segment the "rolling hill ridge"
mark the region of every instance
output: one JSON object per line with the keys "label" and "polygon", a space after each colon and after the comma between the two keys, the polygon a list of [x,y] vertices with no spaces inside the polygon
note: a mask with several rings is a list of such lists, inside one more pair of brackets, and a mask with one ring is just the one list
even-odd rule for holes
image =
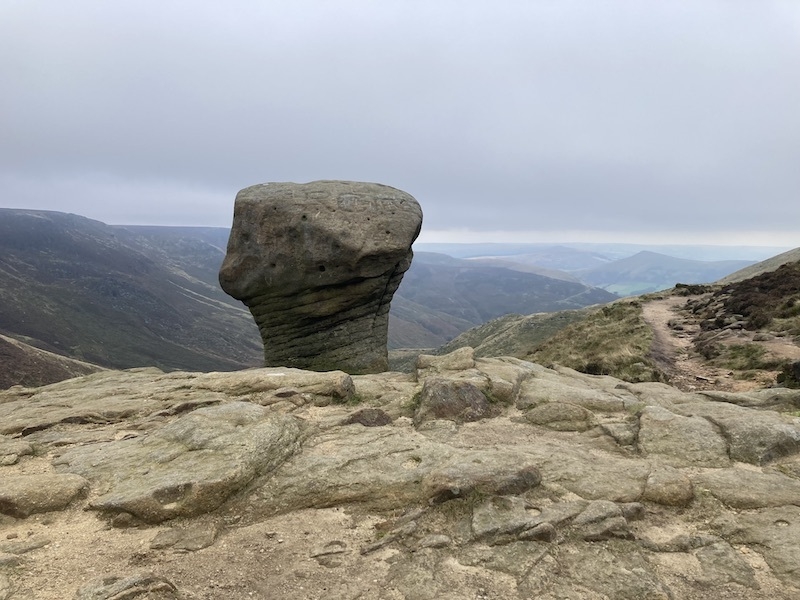
{"label": "rolling hill ridge", "polygon": [[[249,311],[219,288],[218,273],[230,230],[223,228],[136,226],[112,226],[80,216],[50,211],[0,209],[0,334],[48,352],[108,368],[155,366],[165,370],[226,371],[261,365],[263,350],[260,337]],[[529,313],[580,307],[610,300],[614,295],[581,284],[455,259],[442,255],[419,253],[394,299],[390,321],[389,347],[437,347],[464,331],[491,318],[511,312]],[[20,374],[15,383],[33,382]],[[16,357],[20,347],[8,348]]]}

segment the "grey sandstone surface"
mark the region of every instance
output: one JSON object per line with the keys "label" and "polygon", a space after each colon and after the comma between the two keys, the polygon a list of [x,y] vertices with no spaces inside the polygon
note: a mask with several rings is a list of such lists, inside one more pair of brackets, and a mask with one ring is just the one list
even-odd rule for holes
{"label": "grey sandstone surface", "polygon": [[783,413],[764,405],[761,392],[726,395],[685,393],[663,384],[634,384],[559,368],[554,370],[513,358],[475,358],[468,347],[444,357],[420,356],[415,373],[352,374],[271,367],[232,373],[163,373],[156,369],[106,371],[35,389],[16,388],[0,393],[0,596],[5,600],[180,598],[186,600],[229,598],[496,599],[796,599],[800,595],[800,391],[781,391]]}
{"label": "grey sandstone surface", "polygon": [[265,365],[319,370],[341,369],[353,374],[375,373],[388,370],[387,336],[390,302],[412,260],[411,246],[421,229],[422,211],[416,200],[405,192],[380,184],[339,181],[320,181],[303,184],[271,183],[244,188],[236,195],[233,223],[226,256],[219,273],[222,289],[248,306],[259,328],[264,346]]}

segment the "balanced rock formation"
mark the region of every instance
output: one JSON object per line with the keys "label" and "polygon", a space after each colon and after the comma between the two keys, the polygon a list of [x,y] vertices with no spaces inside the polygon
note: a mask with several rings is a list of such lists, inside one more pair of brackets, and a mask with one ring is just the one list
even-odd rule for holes
{"label": "balanced rock formation", "polygon": [[399,190],[379,184],[336,181],[318,181],[305,184],[271,183],[252,186],[240,191],[235,199],[234,218],[226,256],[220,271],[220,284],[225,291],[248,306],[259,328],[265,349],[266,366],[286,366],[320,371],[340,369],[353,374],[375,373],[388,370],[387,333],[390,302],[412,260],[411,245],[419,233],[422,220],[421,208],[413,197]]}

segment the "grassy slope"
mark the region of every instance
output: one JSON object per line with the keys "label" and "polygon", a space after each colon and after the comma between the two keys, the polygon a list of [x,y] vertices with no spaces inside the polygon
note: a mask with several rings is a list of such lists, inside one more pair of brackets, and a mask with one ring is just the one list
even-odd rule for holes
{"label": "grassy slope", "polygon": [[115,369],[151,365],[166,369],[231,370],[258,364],[261,356],[260,340],[249,313],[229,300],[216,283],[216,272],[224,254],[212,245],[180,236],[165,240],[146,239],[127,231],[73,215],[41,211],[0,211],[0,332],[47,350]]}
{"label": "grassy slope", "polygon": [[653,338],[652,331],[642,318],[642,303],[638,300],[616,302],[594,311],[582,319],[566,327],[524,357],[529,360],[548,366],[557,364],[592,374],[609,375],[629,381],[659,381],[664,378],[649,358]]}

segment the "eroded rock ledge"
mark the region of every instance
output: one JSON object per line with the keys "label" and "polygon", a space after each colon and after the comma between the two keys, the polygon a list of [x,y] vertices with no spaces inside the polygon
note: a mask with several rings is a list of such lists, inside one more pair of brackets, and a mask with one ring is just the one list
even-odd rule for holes
{"label": "eroded rock ledge", "polygon": [[[354,375],[271,368],[232,373],[163,373],[154,369],[100,373],[35,389],[15,389],[0,393],[0,588],[3,600],[131,597],[205,599],[222,597],[459,598],[706,598],[791,599],[800,595],[800,396],[800,391],[775,390],[732,395],[684,393],[663,384],[636,384],[543,367],[512,358],[474,359],[469,348],[443,357],[420,357],[416,374]],[[768,409],[765,396],[780,396],[783,412]]]}

